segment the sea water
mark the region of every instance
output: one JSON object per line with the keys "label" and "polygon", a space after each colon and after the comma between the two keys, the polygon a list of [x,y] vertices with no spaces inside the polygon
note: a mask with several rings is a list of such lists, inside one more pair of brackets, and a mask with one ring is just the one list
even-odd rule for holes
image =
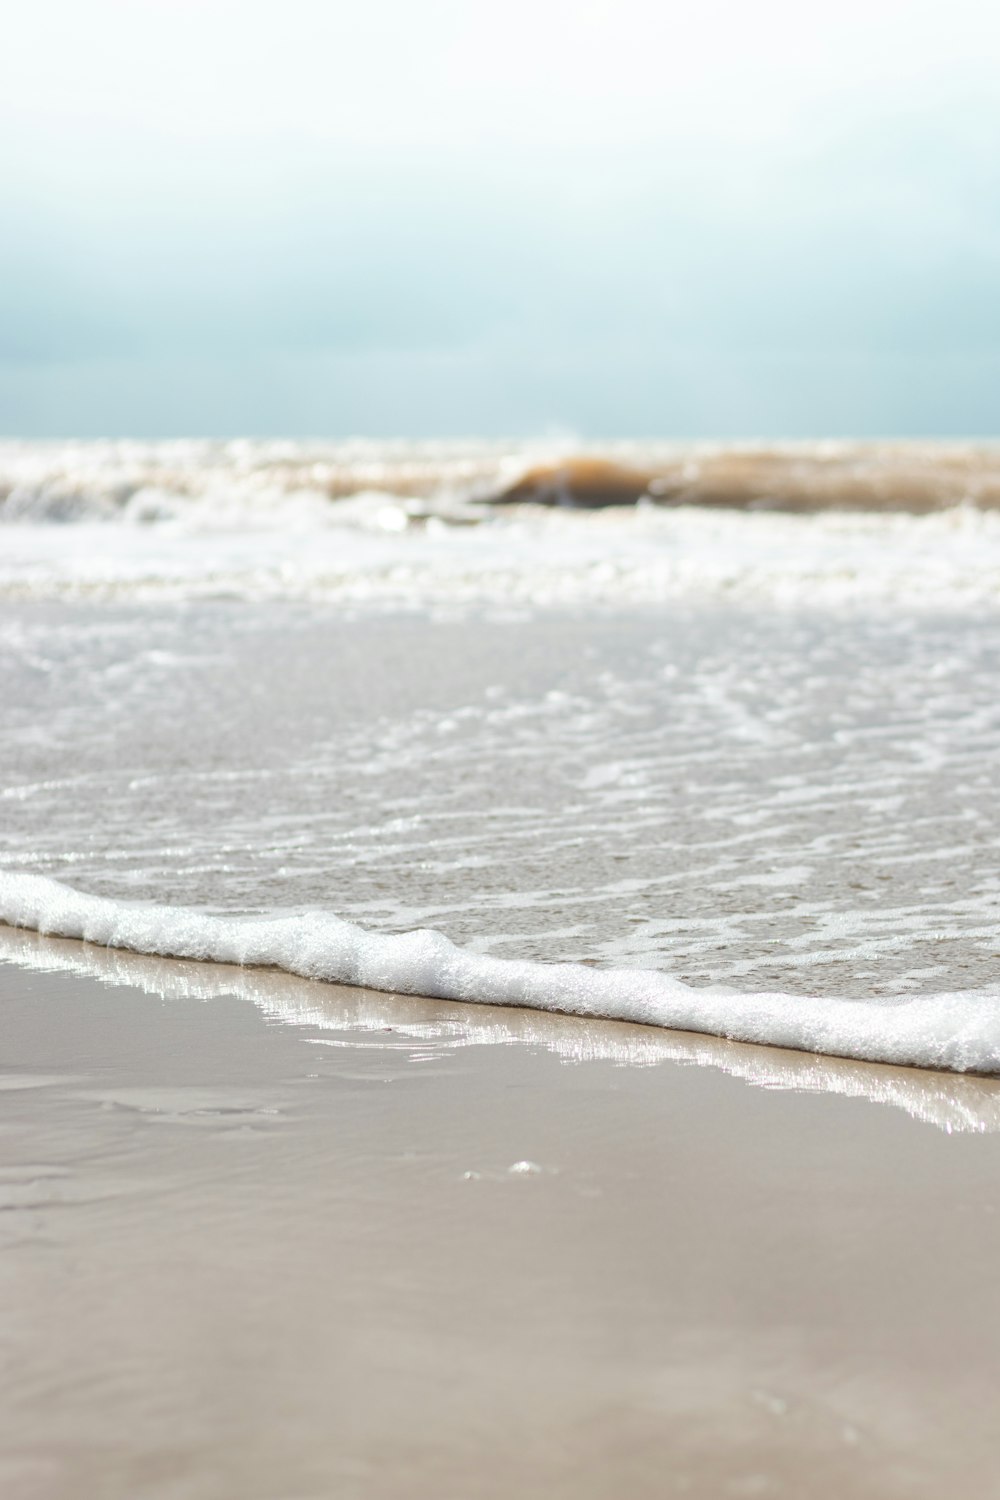
{"label": "sea water", "polygon": [[[7,445],[0,550],[0,914],[11,923],[153,953],[260,964],[402,992],[597,1014],[877,1060],[1000,1071],[1000,823],[995,812],[1000,744],[1000,530],[983,485],[922,515],[890,510],[822,508],[814,514],[656,502],[595,512],[488,506],[488,493],[536,455],[471,445],[422,449],[229,445]],[[933,475],[955,467],[924,453]]]}

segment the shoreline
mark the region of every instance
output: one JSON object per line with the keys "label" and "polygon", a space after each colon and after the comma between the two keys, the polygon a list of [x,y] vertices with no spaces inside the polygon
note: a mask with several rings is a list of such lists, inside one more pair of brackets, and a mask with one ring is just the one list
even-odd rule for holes
{"label": "shoreline", "polygon": [[140,954],[269,969],[374,991],[624,1021],[825,1055],[985,1076],[1000,1074],[1000,1021],[992,988],[884,999],[737,990],[721,986],[694,987],[660,970],[627,966],[595,969],[584,963],[504,958],[476,952],[427,927],[397,934],[368,929],[324,911],[253,916],[208,914],[195,908],[110,899],[84,893],[48,877],[0,871],[0,919],[8,925]]}
{"label": "shoreline", "polygon": [[418,1039],[429,1032],[461,1040],[461,1046],[524,1046],[546,1050],[571,1064],[605,1060],[623,1066],[653,1067],[668,1063],[716,1069],[755,1087],[842,1095],[894,1106],[947,1132],[1000,1133],[1000,1078],[993,1075],[881,1063],[739,1040],[641,1022],[413,995],[302,977],[278,968],[149,955],[0,924],[0,962],[37,973],[67,972],[111,986],[128,986],[165,1000],[231,996],[245,1000],[279,1023],[370,1034],[390,1023],[393,1030]]}

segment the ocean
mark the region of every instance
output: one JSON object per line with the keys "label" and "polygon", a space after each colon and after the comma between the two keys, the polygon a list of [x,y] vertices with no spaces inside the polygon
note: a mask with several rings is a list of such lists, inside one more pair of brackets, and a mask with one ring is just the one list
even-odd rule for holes
{"label": "ocean", "polygon": [[150,954],[267,966],[387,991],[617,1018],[848,1057],[986,1073],[1000,1072],[1000,822],[996,814],[1000,758],[1000,450],[972,445],[822,443],[735,449],[717,445],[617,444],[586,452],[557,439],[532,443],[5,443],[0,448],[0,917],[17,926]]}

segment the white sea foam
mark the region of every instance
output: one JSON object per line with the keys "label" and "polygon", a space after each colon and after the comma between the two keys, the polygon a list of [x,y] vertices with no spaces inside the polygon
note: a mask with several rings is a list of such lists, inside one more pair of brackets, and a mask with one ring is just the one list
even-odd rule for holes
{"label": "white sea foam", "polygon": [[492,605],[527,607],[652,604],[690,598],[762,600],[783,604],[906,605],[922,610],[1000,604],[1000,513],[958,509],[926,516],[825,514],[809,516],[713,511],[691,507],[495,516],[481,525],[458,529],[433,520],[413,531],[402,501],[370,495],[352,513],[280,530],[258,529],[234,523],[210,532],[173,522],[146,527],[14,525],[0,531],[0,594],[13,599],[49,598],[170,600],[225,596],[250,600],[297,599],[406,607]]}
{"label": "white sea foam", "polygon": [[599,971],[582,965],[498,959],[459,948],[438,932],[422,930],[399,935],[378,934],[324,912],[256,917],[211,915],[192,909],[111,900],[84,894],[45,877],[0,872],[0,918],[9,925],[145,954],[277,968],[301,976],[410,995],[608,1018],[862,1060],[985,1073],[1000,1073],[1000,995],[997,991],[955,992],[905,999],[844,999],[772,993],[741,994],[731,989],[694,989],[663,973],[629,969]]}

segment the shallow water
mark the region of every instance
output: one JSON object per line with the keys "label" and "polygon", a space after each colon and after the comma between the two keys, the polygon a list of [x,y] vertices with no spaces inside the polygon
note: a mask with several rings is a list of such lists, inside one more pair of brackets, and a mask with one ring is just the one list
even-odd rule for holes
{"label": "shallow water", "polygon": [[470,610],[453,621],[409,614],[345,617],[329,606],[229,602],[150,607],[7,604],[0,621],[4,649],[0,862],[104,895],[250,912],[318,906],[385,932],[432,925],[460,943],[500,956],[663,968],[686,982],[821,994],[922,994],[990,985],[997,973],[1000,876],[997,871],[1000,617],[887,616],[710,606],[595,614],[552,612],[503,621]]}
{"label": "shallow water", "polygon": [[[659,1004],[671,984],[716,987],[757,998],[758,1016],[729,1027],[717,1006],[703,1029],[854,1055],[990,1070],[1000,1069],[998,806],[1000,618],[1000,449],[968,444],[804,444],[776,450],[627,443],[573,471],[566,445],[467,444],[4,444],[0,457],[0,869],[53,878],[97,897],[159,903],[163,930],[140,941],[168,952],[178,907],[278,917],[315,909],[357,923],[368,958],[359,966],[326,929],[324,959],[253,940],[256,959],[331,978],[459,997],[544,1004],[695,1025],[688,999]],[[533,465],[549,498],[570,498],[571,478],[649,482],[643,503],[591,511],[535,504],[491,505]],[[58,892],[42,904],[7,880],[7,916],[71,935],[83,930]],[[462,947],[404,971],[378,937],[431,927]],[[778,1025],[793,997],[883,1003],[866,1014],[867,1041],[828,1005]],[[489,977],[485,959],[576,963],[575,997],[551,975]],[[589,970],[658,971],[623,999],[581,977]],[[216,929],[197,952],[233,959],[251,929]],[[102,941],[139,942],[126,906],[90,931]],[[934,1023],[901,1020],[907,997],[940,997]]]}

